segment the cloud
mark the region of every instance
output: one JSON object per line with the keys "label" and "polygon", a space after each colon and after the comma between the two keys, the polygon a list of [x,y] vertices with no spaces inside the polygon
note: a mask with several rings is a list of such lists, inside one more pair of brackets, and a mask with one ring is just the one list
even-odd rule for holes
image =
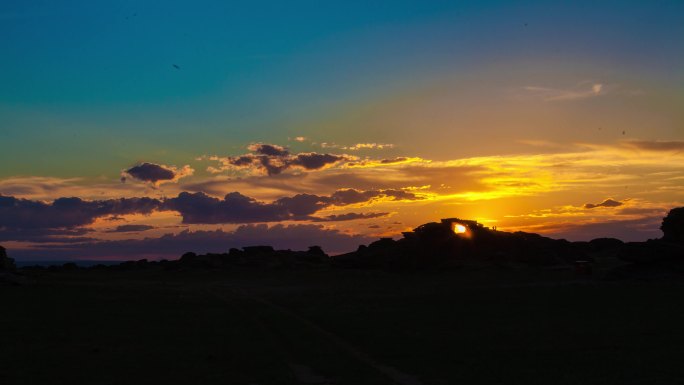
{"label": "cloud", "polygon": [[73,228],[91,224],[97,218],[106,216],[132,214],[136,213],[143,214],[148,214],[159,208],[161,204],[160,200],[149,198],[125,198],[95,201],[86,201],[79,198],[59,198],[50,203],[15,198],[15,197],[0,196],[0,229],[42,229]]}
{"label": "cloud", "polygon": [[277,206],[284,208],[292,218],[304,218],[321,210],[329,206],[330,206],[330,198],[313,194],[297,194],[291,197],[283,197],[274,202]]}
{"label": "cloud", "polygon": [[[148,215],[156,211],[176,211],[181,215],[183,224],[238,224],[264,222],[278,222],[290,220],[331,221],[341,221],[372,218],[386,215],[386,213],[354,214],[338,214],[321,217],[313,216],[318,212],[327,208],[370,203],[380,200],[419,200],[423,198],[411,192],[393,189],[364,191],[351,189],[337,191],[330,195],[298,194],[268,202],[263,202],[236,192],[226,194],[222,200],[200,192],[194,193],[183,192],[174,198],[157,199],[149,198],[128,198],[88,201],[77,198],[59,198],[50,203],[4,196],[0,196],[0,239],[7,240],[30,241],[31,237],[38,239],[57,235],[68,236],[83,235],[74,233],[77,229],[93,224],[97,218],[111,219],[121,215],[138,214]],[[108,232],[118,233],[147,231],[155,227],[146,225],[122,225]]]}
{"label": "cloud", "polygon": [[149,183],[154,186],[158,186],[163,183],[170,182],[176,182],[181,178],[192,175],[195,171],[188,165],[186,165],[180,169],[175,167],[145,162],[130,168],[126,170],[122,171],[121,180],[123,182],[130,178]]}
{"label": "cloud", "polygon": [[591,209],[599,207],[616,207],[621,206],[625,203],[618,201],[614,200],[610,198],[608,198],[602,202],[597,204],[588,203],[584,205],[585,210],[586,209]]}
{"label": "cloud", "polygon": [[300,153],[288,163],[292,166],[299,166],[307,170],[319,170],[331,165],[344,161],[351,160],[352,158],[346,155],[323,154],[313,153]]}
{"label": "cloud", "polygon": [[66,179],[49,177],[14,177],[0,180],[0,194],[11,196],[42,196],[57,193],[61,190],[66,189],[83,180],[79,178],[70,178]]}
{"label": "cloud", "polygon": [[[104,177],[94,178],[61,178],[47,177],[22,176],[18,177],[12,177],[0,180],[0,195],[35,200],[51,201],[60,197],[79,197],[83,199],[99,200],[106,199],[116,199],[124,197],[130,197],[145,196],[151,193],[149,183],[122,184],[118,179],[112,179]],[[177,184],[172,186],[166,186],[165,192],[168,194],[177,189]]]}
{"label": "cloud", "polygon": [[[678,151],[683,142],[637,141],[620,141],[609,144],[576,144],[559,148],[558,152],[475,157],[441,161],[407,157],[340,161],[323,172],[282,173],[268,177],[253,175],[238,178],[233,175],[217,175],[203,181],[168,186],[174,193],[166,192],[171,198],[153,199],[155,210],[173,210],[165,221],[177,223],[183,217],[187,224],[211,225],[295,221],[321,222],[359,219],[366,206],[375,205],[377,211],[390,212],[409,226],[444,212],[463,209],[472,215],[491,210],[507,217],[497,217],[499,227],[555,222],[557,217],[540,215],[530,219],[522,216],[523,206],[532,210],[559,204],[572,204],[575,211],[566,213],[579,221],[608,220],[614,215],[639,214],[634,210],[643,210],[643,204],[625,200],[611,199],[620,205],[607,201],[575,200],[601,192],[604,197],[630,195],[654,204],[681,202],[684,197],[681,187],[684,176],[684,151]],[[20,220],[31,222],[33,227],[45,230],[45,237],[61,235],[47,233],[51,230],[91,226],[93,219],[124,215],[102,203],[116,200],[93,199],[92,190],[85,189],[93,181],[98,189],[107,185],[99,180],[63,181],[17,179],[10,184],[0,183],[0,192],[5,187],[39,195],[44,201],[35,200],[17,203],[15,209],[0,208],[0,230],[8,237],[43,239],[40,230],[31,236]],[[282,146],[252,146],[255,152],[235,158],[235,163],[247,167],[262,167],[260,157],[293,163],[298,157],[313,153],[294,153]],[[136,189],[149,193],[150,189],[143,183],[134,184],[132,189],[111,180],[112,191],[107,194],[131,194]],[[76,199],[74,213],[61,208],[70,199]],[[82,198],[62,198],[52,201],[54,195],[66,192]],[[97,222],[92,226],[101,228],[100,233],[117,225]],[[301,165],[287,165],[301,169],[317,166],[302,161]],[[248,194],[234,193],[226,199],[226,191],[250,192]],[[364,226],[357,223],[345,227],[359,229]],[[174,194],[180,189],[191,195]],[[82,236],[65,234],[65,238]],[[135,209],[128,214],[140,214]],[[518,219],[506,219],[512,214]],[[4,226],[11,220],[11,228]],[[325,158],[318,164],[327,164]],[[79,194],[87,190],[89,195]]]}
{"label": "cloud", "polygon": [[323,148],[333,148],[352,151],[364,150],[377,150],[390,149],[395,147],[395,144],[381,143],[357,143],[353,145],[348,146],[331,143],[323,142],[319,145]]}
{"label": "cloud", "polygon": [[351,146],[341,147],[341,148],[345,150],[349,150],[353,151],[365,149],[375,149],[379,150],[393,148],[396,146],[393,144],[371,143],[358,143]]}
{"label": "cloud", "polygon": [[212,173],[220,173],[226,171],[245,171],[249,174],[256,172],[264,173],[270,176],[277,175],[291,168],[308,171],[320,170],[326,168],[331,167],[343,162],[356,160],[358,158],[344,154],[322,154],[311,152],[291,154],[287,148],[273,144],[255,143],[247,147],[252,153],[235,156],[224,157],[212,156],[207,159],[219,162],[219,167],[210,166],[207,170]]}
{"label": "cloud", "polygon": [[[320,221],[321,217],[312,217],[312,215],[323,209],[334,206],[345,206],[357,204],[367,204],[379,200],[419,200],[423,198],[411,192],[390,189],[363,191],[351,189],[337,191],[329,196],[310,194],[299,194],[289,197],[283,197],[271,202],[262,202],[236,192],[229,193],[222,199],[209,196],[201,192],[193,193],[182,192],[178,197],[164,200],[164,209],[180,212],[184,224],[230,224],[264,222],[277,222],[289,220],[305,220]],[[357,219],[351,215],[337,220],[346,220]],[[332,220],[335,216],[323,217],[324,220]]]}
{"label": "cloud", "polygon": [[315,222],[322,222],[345,221],[363,219],[372,219],[376,218],[385,217],[391,213],[383,212],[374,212],[372,213],[354,213],[336,214],[330,215],[323,217],[311,218]]}
{"label": "cloud", "polygon": [[333,205],[341,206],[369,202],[380,199],[389,200],[408,200],[412,201],[425,199],[424,198],[413,193],[397,189],[373,190],[364,191],[353,189],[341,189],[331,195],[331,201]]}
{"label": "cloud", "polygon": [[215,176],[208,180],[182,185],[185,190],[195,192],[203,192],[219,197],[230,191],[250,191],[250,195],[267,200],[274,200],[284,195],[306,193],[319,195],[323,193],[331,194],[338,190],[349,188],[360,190],[407,190],[418,187],[429,190],[426,186],[433,185],[436,192],[443,193],[454,191],[479,191],[487,188],[481,181],[483,172],[487,171],[487,167],[457,164],[451,165],[440,162],[408,163],[395,163],[390,162],[380,165],[365,167],[352,167],[332,168],[325,172],[306,174],[297,174],[285,173],[265,178],[258,176],[232,177],[228,176]]}
{"label": "cloud", "polygon": [[155,228],[154,226],[146,225],[139,225],[131,224],[129,225],[121,225],[116,227],[115,229],[107,231],[107,232],[112,233],[119,233],[136,232],[140,232],[150,230]]}
{"label": "cloud", "polygon": [[248,223],[253,222],[267,222],[282,221],[290,218],[290,214],[284,206],[272,203],[264,203],[236,192],[229,193],[222,199],[211,197],[203,193],[191,193],[183,192],[178,197],[165,200],[164,208],[177,211],[183,216],[183,223],[190,224]]}
{"label": "cloud", "polygon": [[574,241],[586,241],[601,237],[610,237],[620,239],[624,241],[633,241],[658,238],[662,236],[662,232],[659,229],[663,216],[659,215],[657,216],[649,216],[636,219],[619,219],[615,220],[605,219],[592,222],[559,221],[548,222],[526,230],[538,232],[556,238],[562,238]]}
{"label": "cloud", "polygon": [[584,82],[572,88],[568,89],[553,88],[536,86],[525,86],[523,88],[527,93],[541,97],[545,101],[566,101],[583,99],[606,95],[605,85],[601,83],[590,83]]}
{"label": "cloud", "polygon": [[94,241],[97,239],[90,237],[83,236],[94,231],[86,228],[60,229],[30,228],[0,228],[0,241],[12,241],[38,243],[49,243],[53,244],[76,243]]}
{"label": "cloud", "polygon": [[419,157],[394,157],[396,158],[376,159],[364,159],[359,161],[346,163],[344,167],[353,168],[369,168],[383,166],[388,165],[392,165],[414,163],[429,163],[429,161]]}
{"label": "cloud", "polygon": [[[260,225],[243,225],[230,232],[221,230],[211,231],[184,231],[177,234],[167,234],[158,238],[132,239],[117,241],[105,241],[66,245],[61,247],[49,246],[49,259],[59,260],[68,259],[114,259],[125,260],[145,258],[156,259],[177,259],[185,252],[205,253],[209,252],[220,253],[226,252],[231,248],[259,245],[271,245],[278,249],[305,250],[308,246],[319,245],[328,253],[335,254],[355,250],[359,244],[369,243],[375,239],[366,236],[346,233],[336,229],[329,229],[319,224],[273,225],[258,224]],[[18,259],[46,259],[46,250],[41,248],[11,250],[11,254]]]}
{"label": "cloud", "polygon": [[250,144],[247,148],[251,151],[257,154],[265,155],[269,156],[282,157],[289,155],[289,150],[286,148],[278,145],[259,143]]}
{"label": "cloud", "polygon": [[627,141],[623,142],[624,146],[640,150],[658,152],[675,152],[684,151],[684,141]]}

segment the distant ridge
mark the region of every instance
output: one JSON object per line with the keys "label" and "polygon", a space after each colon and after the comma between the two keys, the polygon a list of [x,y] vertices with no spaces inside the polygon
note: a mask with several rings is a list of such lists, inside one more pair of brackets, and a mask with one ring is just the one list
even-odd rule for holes
{"label": "distant ridge", "polygon": [[121,263],[121,260],[15,260],[15,264],[18,268],[34,266],[61,266],[67,263],[73,263],[80,267],[90,267],[98,265],[116,265]]}
{"label": "distant ridge", "polygon": [[[360,245],[356,251],[332,257],[328,255],[318,246],[312,246],[306,251],[276,250],[270,246],[250,246],[239,249],[234,248],[226,253],[212,253],[200,255],[188,251],[176,260],[149,261],[145,259],[124,262],[116,261],[85,260],[21,261],[16,263],[23,269],[75,270],[79,268],[129,270],[160,268],[168,270],[247,268],[277,269],[312,268],[346,268],[414,271],[430,269],[450,269],[472,267],[525,265],[530,266],[574,266],[584,272],[591,274],[591,266],[595,261],[610,258],[628,263],[615,270],[613,277],[656,275],[684,275],[684,208],[674,208],[664,218],[661,227],[664,237],[643,242],[625,242],[612,238],[598,238],[588,242],[570,242],[564,239],[553,239],[533,233],[500,231],[486,227],[475,221],[456,218],[450,218],[424,224],[404,234],[402,239],[382,238],[368,245]],[[2,249],[5,265],[12,267],[14,262]]]}

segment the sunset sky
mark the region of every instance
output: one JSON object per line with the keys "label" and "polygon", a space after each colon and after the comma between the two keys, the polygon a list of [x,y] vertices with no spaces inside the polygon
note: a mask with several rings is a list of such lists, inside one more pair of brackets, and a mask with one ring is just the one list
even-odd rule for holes
{"label": "sunset sky", "polygon": [[533,232],[574,241],[613,236],[630,242],[660,237],[659,223],[670,208],[684,206],[684,1],[248,1],[60,1],[8,0],[0,3],[0,242],[17,260],[176,258],[185,251],[222,252],[229,248],[262,244],[301,250],[316,243],[332,254],[352,250],[379,237],[394,237],[423,223],[450,217],[473,219],[500,230]]}

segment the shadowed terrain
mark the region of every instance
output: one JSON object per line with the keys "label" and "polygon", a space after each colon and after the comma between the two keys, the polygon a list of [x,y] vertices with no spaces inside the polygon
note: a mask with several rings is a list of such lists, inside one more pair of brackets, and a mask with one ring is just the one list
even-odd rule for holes
{"label": "shadowed terrain", "polygon": [[38,274],[35,285],[3,287],[0,296],[4,310],[0,325],[4,336],[0,351],[0,376],[3,384],[101,384],[138,383],[304,384],[309,383],[362,384],[422,383],[427,384],[469,383],[670,384],[681,378],[680,359],[684,349],[684,313],[678,305],[684,292],[680,283],[638,283],[579,280],[570,271],[524,270],[468,271],[412,274],[349,270],[265,271],[80,271]]}
{"label": "shadowed terrain", "polygon": [[131,261],[112,266],[80,268],[72,262],[59,267],[26,267],[17,271],[13,260],[0,248],[2,262],[0,298],[4,310],[0,322],[4,340],[0,347],[0,381],[4,384],[121,384],[125,383],[208,384],[540,384],[671,384],[681,380],[680,358],[684,352],[684,310],[678,306],[684,293],[682,277],[681,209],[674,209],[663,221],[663,239],[626,244],[612,238],[573,243],[541,237],[535,234],[497,232],[470,221],[451,219],[420,226],[400,240],[383,239],[352,253],[330,258],[317,246],[305,251],[275,250],[267,245],[232,249],[228,253],[200,255],[188,252],[176,261]]}

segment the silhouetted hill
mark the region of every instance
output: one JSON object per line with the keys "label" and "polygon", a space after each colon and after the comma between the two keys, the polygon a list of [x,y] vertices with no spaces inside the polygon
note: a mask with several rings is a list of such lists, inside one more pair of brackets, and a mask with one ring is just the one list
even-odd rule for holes
{"label": "silhouetted hill", "polygon": [[276,250],[270,246],[251,246],[240,249],[232,248],[228,253],[197,255],[191,252],[185,253],[178,262],[178,267],[183,268],[201,267],[208,268],[214,268],[238,266],[269,268],[285,268],[302,267],[323,266],[328,262],[329,256],[318,246],[312,246],[306,251]]}
{"label": "silhouetted hill", "polygon": [[403,238],[395,241],[389,238],[384,238],[367,246],[360,246],[357,251],[334,257],[333,264],[339,267],[382,268],[407,270],[460,267],[466,265],[478,265],[512,263],[524,263],[534,265],[552,265],[590,259],[589,253],[591,245],[584,243],[576,243],[544,237],[535,233],[517,232],[513,233],[494,230],[483,226],[475,221],[451,218],[422,225],[409,232],[403,232]]}
{"label": "silhouetted hill", "polygon": [[356,251],[338,256],[333,258],[333,266],[353,268],[377,268],[410,270],[508,264],[521,264],[537,266],[546,266],[575,264],[588,265],[598,259],[618,259],[638,265],[629,267],[634,271],[660,269],[684,274],[684,207],[670,210],[661,227],[664,233],[663,239],[625,243],[615,238],[598,238],[588,242],[571,242],[561,239],[553,239],[532,233],[499,231],[485,227],[475,221],[451,218],[422,225],[409,232],[405,232],[402,239],[383,238],[366,246],[360,246]]}
{"label": "silhouetted hill", "polygon": [[[449,218],[419,226],[412,231],[404,232],[402,239],[382,238],[368,245],[362,245],[355,251],[330,258],[319,246],[312,246],[306,251],[276,250],[270,246],[254,246],[232,249],[226,253],[212,253],[200,255],[190,252],[183,254],[180,259],[172,261],[152,261],[142,260],[125,262],[113,266],[97,265],[91,269],[129,270],[161,267],[167,270],[202,269],[216,269],[238,267],[270,269],[281,269],[323,267],[401,270],[449,269],[470,266],[476,267],[509,265],[546,266],[575,266],[579,272],[590,273],[592,263],[598,260],[624,261],[628,265],[617,268],[610,276],[614,278],[636,278],[651,276],[655,272],[684,275],[684,208],[677,208],[670,211],[662,222],[663,238],[641,242],[624,243],[615,238],[598,238],[588,242],[572,242],[562,239],[553,239],[533,233],[500,231],[486,227],[475,221],[456,218]],[[0,269],[15,270],[14,261],[8,257],[4,249],[0,246]],[[78,268],[74,263],[67,263],[60,267],[50,267],[49,270],[73,270]]]}
{"label": "silhouetted hill", "polygon": [[209,253],[201,255],[191,252],[184,253],[178,260],[171,260],[149,261],[145,259],[125,261],[118,264],[100,264],[87,267],[80,267],[75,263],[67,263],[47,267],[39,266],[29,266],[22,268],[26,270],[37,270],[64,271],[84,269],[101,270],[117,270],[121,271],[140,270],[155,268],[161,268],[165,270],[216,269],[227,269],[239,267],[262,269],[275,269],[312,268],[329,267],[330,257],[318,246],[312,246],[306,251],[276,250],[270,246],[251,246],[240,249],[232,248],[226,253]]}

